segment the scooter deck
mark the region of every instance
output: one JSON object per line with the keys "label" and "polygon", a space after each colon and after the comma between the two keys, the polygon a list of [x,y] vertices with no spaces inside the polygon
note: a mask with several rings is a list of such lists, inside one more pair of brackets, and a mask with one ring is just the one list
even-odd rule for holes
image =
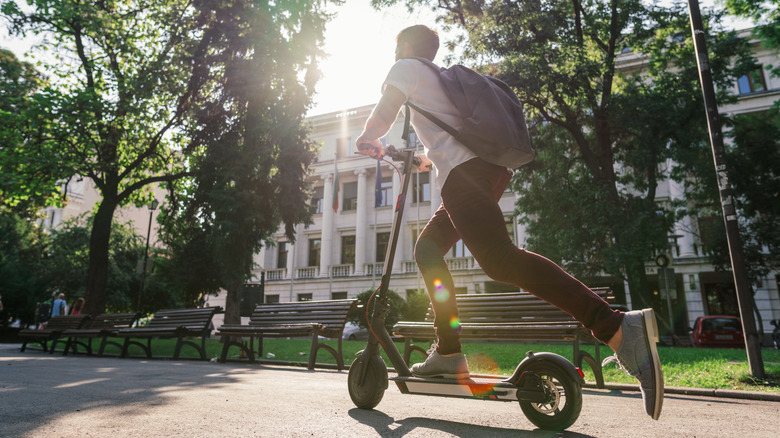
{"label": "scooter deck", "polygon": [[394,381],[402,393],[424,395],[503,401],[518,401],[517,387],[498,378],[483,377],[463,379],[428,378],[396,376],[388,379]]}

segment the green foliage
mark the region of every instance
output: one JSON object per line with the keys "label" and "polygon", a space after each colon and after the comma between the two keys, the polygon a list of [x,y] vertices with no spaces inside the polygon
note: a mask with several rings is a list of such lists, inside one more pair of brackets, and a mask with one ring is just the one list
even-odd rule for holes
{"label": "green foliage", "polygon": [[0,207],[0,289],[4,310],[0,316],[5,322],[9,317],[16,318],[21,318],[23,322],[33,323],[36,303],[51,297],[42,274],[42,264],[49,246],[49,239],[40,226]]}
{"label": "green foliage", "polygon": [[[376,304],[373,290],[367,290],[358,294],[357,298],[362,306],[354,310],[348,315],[348,320],[364,328],[368,326],[366,318],[367,310],[369,315],[373,314]],[[389,303],[389,308],[385,317],[386,326],[389,330],[400,320],[405,311],[407,304],[405,300],[392,290],[388,290],[387,295]]]}
{"label": "green foliage", "polygon": [[[725,3],[727,9],[733,14],[739,17],[751,19],[755,22],[754,34],[767,46],[773,48],[780,48],[780,10],[776,2],[769,2],[761,0],[726,0]],[[775,76],[780,76],[780,66],[774,66],[772,71]]]}
{"label": "green foliage", "polygon": [[97,314],[105,309],[108,294],[111,225],[115,208],[133,203],[144,204],[151,199],[148,185],[178,179],[186,174],[186,143],[181,130],[175,130],[190,102],[192,69],[188,51],[199,36],[194,24],[190,2],[179,0],[151,2],[133,0],[95,2],[32,0],[29,8],[20,8],[15,1],[3,1],[2,14],[9,21],[11,33],[45,35],[38,50],[53,55],[37,59],[37,64],[51,79],[50,85],[40,90],[29,109],[34,119],[47,121],[40,129],[47,140],[20,148],[17,161],[29,163],[25,176],[28,186],[47,189],[51,178],[63,180],[73,177],[88,178],[102,197],[92,224],[87,274],[86,311]]}
{"label": "green foliage", "polygon": [[311,213],[308,208],[309,166],[313,160],[315,144],[309,139],[304,117],[312,94],[326,17],[319,2],[278,2],[272,5],[246,1],[199,2],[196,16],[203,34],[202,44],[192,51],[196,71],[211,72],[203,74],[190,113],[189,133],[198,152],[191,157],[192,177],[171,185],[171,208],[163,214],[163,240],[171,249],[171,264],[165,274],[187,279],[183,283],[187,296],[213,292],[222,287],[228,291],[226,321],[237,321],[240,286],[248,279],[253,267],[253,256],[283,223],[288,237],[293,240],[295,225],[311,223]]}
{"label": "green foliage", "polygon": [[425,290],[421,290],[407,294],[406,305],[404,306],[401,318],[404,321],[424,321],[427,313],[427,310],[430,305],[430,299]]}
{"label": "green foliage", "polygon": [[[780,112],[776,107],[765,112],[737,115],[732,118],[731,127],[727,134],[732,137],[735,145],[727,151],[727,160],[730,171],[730,179],[737,197],[740,214],[740,230],[742,234],[748,272],[753,282],[765,276],[772,270],[780,269],[780,206],[776,201],[780,196]],[[722,244],[713,248],[720,248],[719,257],[725,262],[720,266],[728,266],[728,253]]]}
{"label": "green foliage", "polygon": [[18,60],[12,52],[0,48],[0,138],[0,205],[26,217],[32,217],[37,209],[56,200],[58,193],[58,177],[61,176],[56,166],[37,166],[41,158],[35,156],[46,143],[44,132],[45,121],[33,110],[41,97],[38,91],[46,82],[32,64]]}

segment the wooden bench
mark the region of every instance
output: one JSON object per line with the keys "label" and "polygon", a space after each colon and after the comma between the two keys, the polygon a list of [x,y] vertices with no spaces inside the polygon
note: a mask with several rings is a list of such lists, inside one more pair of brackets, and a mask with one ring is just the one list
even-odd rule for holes
{"label": "wooden bench", "polygon": [[[146,354],[147,358],[152,358],[151,340],[155,338],[177,339],[173,359],[178,359],[183,346],[188,345],[196,349],[202,361],[207,359],[205,345],[206,338],[210,335],[212,318],[222,308],[216,307],[204,307],[206,308],[162,310],[157,311],[146,326],[140,327],[120,329],[116,331],[116,336],[125,339],[122,348],[121,357],[127,357],[129,346],[134,345],[143,349]],[[199,337],[201,340],[200,345],[185,338]],[[146,345],[132,339],[147,339]]]}
{"label": "wooden bench", "polygon": [[[19,336],[24,339],[22,346],[20,351],[25,351],[26,347],[29,342],[40,343],[44,351],[48,351],[50,354],[54,352],[54,346],[64,331],[70,329],[77,329],[83,326],[89,319],[89,315],[85,314],[78,315],[66,315],[54,316],[46,323],[44,328],[40,329],[24,329],[19,332]],[[52,343],[50,348],[46,345],[50,340]]]}
{"label": "wooden bench", "polygon": [[[599,347],[601,343],[593,337],[590,331],[568,314],[531,294],[526,292],[511,293],[469,294],[456,296],[462,330],[460,339],[471,340],[533,341],[548,342],[571,341],[573,345],[573,363],[580,368],[584,359],[594,372],[598,387],[604,387]],[[425,322],[398,322],[393,329],[393,335],[404,338],[404,359],[409,365],[412,352],[417,351],[427,357],[426,349],[412,343],[413,339],[435,339],[432,310],[429,306]],[[592,290],[608,302],[614,300],[610,288],[593,288]],[[588,353],[580,350],[581,342],[593,343],[595,347],[595,358]]]}
{"label": "wooden bench", "polygon": [[[107,345],[112,345],[117,347],[121,353],[122,345],[108,338],[116,337],[119,329],[130,328],[140,315],[139,313],[118,313],[114,314],[102,314],[87,321],[82,328],[74,329],[70,329],[63,331],[60,339],[51,345],[53,351],[57,342],[65,342],[65,347],[62,355],[66,355],[70,349],[76,354],[79,346],[83,347],[87,355],[92,355],[93,351],[92,346],[92,339],[100,338],[101,342],[98,351],[98,356],[102,356]],[[62,339],[68,338],[66,342]]]}
{"label": "wooden bench", "polygon": [[[253,340],[258,337],[257,357],[263,357],[263,338],[312,337],[312,343],[307,369],[314,369],[318,349],[325,349],[336,358],[338,370],[344,369],[342,350],[342,335],[349,312],[358,305],[358,300],[352,299],[344,300],[307,301],[284,303],[262,304],[256,306],[247,325],[222,325],[216,333],[222,337],[224,343],[220,361],[225,363],[230,346],[236,346],[246,353],[250,363],[255,362]],[[318,341],[320,336],[339,340],[337,349]],[[249,338],[249,347],[242,342],[241,338]]]}

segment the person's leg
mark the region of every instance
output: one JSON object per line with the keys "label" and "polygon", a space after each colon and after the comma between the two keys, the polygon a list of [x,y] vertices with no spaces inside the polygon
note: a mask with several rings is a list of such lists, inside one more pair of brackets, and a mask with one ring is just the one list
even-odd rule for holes
{"label": "person's leg", "polygon": [[442,191],[443,204],[455,229],[487,275],[494,280],[512,284],[532,293],[570,314],[593,332],[595,337],[607,343],[619,329],[623,313],[612,310],[607,303],[583,284],[545,257],[516,247],[510,238],[506,228],[504,216],[497,202],[504,191],[511,176],[505,169],[485,162],[480,159],[473,159],[452,170]]}
{"label": "person's leg", "polygon": [[462,352],[459,339],[458,312],[454,290],[454,282],[444,257],[453,245],[460,239],[451,222],[447,212],[442,205],[433,215],[418,237],[414,252],[415,260],[422,276],[434,311],[434,325],[437,337],[438,353],[444,355]]}
{"label": "person's leg", "polygon": [[663,376],[655,344],[658,333],[652,308],[625,313],[612,310],[606,302],[584,285],[551,261],[537,254],[517,248],[511,241],[505,226],[503,214],[497,203],[510,178],[499,168],[476,158],[453,169],[442,191],[443,204],[455,229],[488,276],[495,280],[516,285],[538,296],[570,314],[593,332],[596,338],[608,344],[616,351],[615,360],[630,374],[639,380],[646,411],[655,420],[660,416],[663,400]]}

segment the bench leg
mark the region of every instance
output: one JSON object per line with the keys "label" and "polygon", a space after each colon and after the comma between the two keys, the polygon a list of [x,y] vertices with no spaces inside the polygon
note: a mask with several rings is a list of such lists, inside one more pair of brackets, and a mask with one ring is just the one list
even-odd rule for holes
{"label": "bench leg", "polygon": [[309,370],[313,370],[316,362],[316,357],[318,349],[318,333],[315,329],[312,336],[312,342],[310,354],[309,356],[308,367]]}
{"label": "bench leg", "polygon": [[[582,364],[583,360],[589,365],[594,374],[596,382],[598,388],[603,389],[605,388],[605,386],[601,364],[598,360],[594,359],[589,353],[580,350],[579,346],[579,342],[576,338],[573,342],[574,364],[577,368],[582,368]],[[596,354],[599,356],[598,344],[596,347]]]}
{"label": "bench leg", "polygon": [[179,336],[181,337],[178,337],[173,356],[173,359],[178,359],[180,354],[183,342],[183,337]]}
{"label": "bench leg", "polygon": [[227,356],[230,345],[229,340],[230,342],[230,337],[223,337],[222,340],[223,346],[219,361],[221,363],[226,363],[227,359]]}

